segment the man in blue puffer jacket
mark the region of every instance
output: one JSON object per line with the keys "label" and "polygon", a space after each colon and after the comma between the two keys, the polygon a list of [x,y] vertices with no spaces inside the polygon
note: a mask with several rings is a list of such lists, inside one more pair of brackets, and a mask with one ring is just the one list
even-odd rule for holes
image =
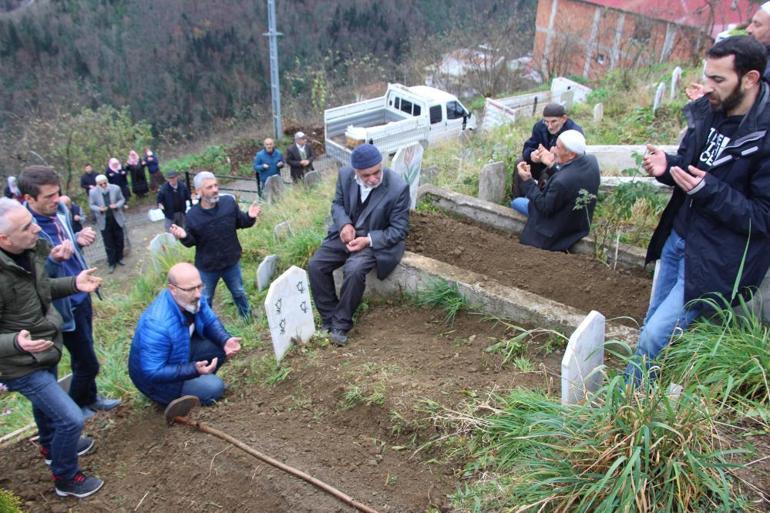
{"label": "man in blue puffer jacket", "polygon": [[136,387],[150,399],[164,405],[183,395],[196,395],[204,405],[210,405],[223,396],[224,382],[214,374],[225,360],[240,350],[240,338],[230,336],[202,295],[203,284],[198,270],[190,263],[180,263],[173,266],[168,272],[168,285],[142,314],[133,338],[129,358],[129,374]]}

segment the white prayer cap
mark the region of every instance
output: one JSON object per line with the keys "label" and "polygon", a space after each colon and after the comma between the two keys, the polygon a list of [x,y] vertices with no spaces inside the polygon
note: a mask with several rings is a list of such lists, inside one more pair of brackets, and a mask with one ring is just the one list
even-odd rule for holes
{"label": "white prayer cap", "polygon": [[766,13],[770,15],[770,1],[763,3],[760,8],[762,10]]}
{"label": "white prayer cap", "polygon": [[100,174],[96,176],[95,181],[97,183],[107,182],[108,181],[107,177],[103,174]]}
{"label": "white prayer cap", "polygon": [[559,135],[558,139],[566,149],[579,155],[585,154],[586,150],[586,142],[583,134],[576,130],[567,130]]}
{"label": "white prayer cap", "polygon": [[303,139],[306,138],[305,134],[301,131],[299,131],[295,133],[294,138],[295,140],[299,139]]}

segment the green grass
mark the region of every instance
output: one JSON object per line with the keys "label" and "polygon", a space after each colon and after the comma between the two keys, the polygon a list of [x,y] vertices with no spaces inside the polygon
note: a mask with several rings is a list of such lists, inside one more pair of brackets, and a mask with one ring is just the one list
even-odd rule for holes
{"label": "green grass", "polygon": [[452,325],[458,313],[462,310],[467,308],[467,301],[460,291],[457,284],[448,282],[444,280],[437,279],[428,284],[428,286],[414,295],[414,302],[420,306],[429,306],[438,308],[444,311],[444,322],[449,325]]}

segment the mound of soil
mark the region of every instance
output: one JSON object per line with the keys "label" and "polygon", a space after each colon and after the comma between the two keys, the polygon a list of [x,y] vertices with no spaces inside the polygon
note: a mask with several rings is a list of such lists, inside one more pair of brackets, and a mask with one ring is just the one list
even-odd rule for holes
{"label": "mound of soil", "polygon": [[[428,447],[416,450],[437,432],[429,416],[438,403],[455,409],[468,397],[484,397],[487,390],[501,391],[515,387],[555,389],[561,351],[549,352],[547,341],[532,341],[524,355],[536,370],[527,372],[501,366],[501,355],[484,351],[492,343],[511,334],[504,324],[491,322],[479,316],[461,314],[452,327],[442,323],[443,312],[388,304],[372,305],[359,319],[346,348],[334,348],[317,341],[290,352],[285,364],[292,368],[287,378],[273,386],[243,382],[243,375],[254,380],[255,365],[226,365],[225,380],[232,386],[220,404],[194,412],[197,418],[286,463],[307,472],[381,512],[425,512],[430,506],[446,512],[448,498],[460,484],[462,461],[447,461],[440,451]],[[80,464],[106,481],[103,491],[83,501],[55,498],[49,472],[31,443],[23,442],[4,450],[0,462],[0,485],[23,498],[27,512],[93,512],[140,511],[163,513],[224,511],[285,513],[354,511],[308,484],[263,463],[215,437],[182,426],[166,427],[160,411],[153,407],[123,408],[115,414],[100,413],[85,429],[97,439],[97,452],[82,458]],[[268,351],[262,348],[238,359],[257,358]]]}
{"label": "mound of soil", "polygon": [[486,275],[500,283],[532,292],[583,311],[597,310],[608,318],[629,317],[635,320],[620,320],[631,325],[641,324],[647,309],[652,281],[645,272],[625,269],[612,270],[602,263],[587,256],[548,251],[520,244],[515,236],[494,230],[482,225],[434,213],[411,212],[410,229],[406,244],[408,250],[478,273]]}

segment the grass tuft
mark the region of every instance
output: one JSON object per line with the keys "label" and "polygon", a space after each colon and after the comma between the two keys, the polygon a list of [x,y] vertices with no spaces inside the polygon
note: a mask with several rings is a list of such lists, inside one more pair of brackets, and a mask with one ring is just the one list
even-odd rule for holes
{"label": "grass tuft", "polygon": [[437,279],[428,284],[426,288],[415,295],[414,300],[417,305],[422,306],[430,306],[442,309],[445,313],[444,322],[449,325],[453,324],[457,314],[468,306],[467,300],[461,293],[457,284]]}

